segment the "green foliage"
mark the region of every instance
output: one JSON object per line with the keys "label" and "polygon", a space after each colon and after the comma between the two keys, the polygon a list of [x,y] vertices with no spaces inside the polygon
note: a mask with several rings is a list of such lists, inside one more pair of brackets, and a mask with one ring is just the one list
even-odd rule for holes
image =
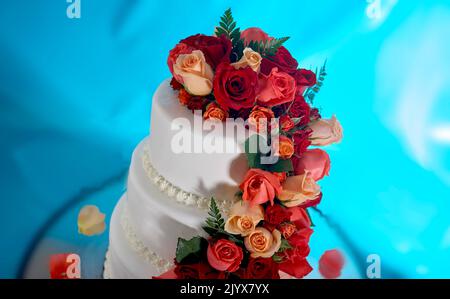
{"label": "green foliage", "polygon": [[249,47],[253,49],[255,51],[260,53],[263,57],[267,57],[275,55],[278,50],[289,38],[290,37],[283,37],[281,38],[276,38],[266,41],[251,41],[248,46]]}
{"label": "green foliage", "polygon": [[292,249],[292,246],[291,245],[286,239],[282,238],[281,241],[280,250],[279,248],[278,252],[282,252],[288,249]]}
{"label": "green foliage", "polygon": [[293,171],[293,167],[292,162],[290,159],[285,160],[281,159],[277,159],[276,163],[268,164],[262,164],[262,157],[269,155],[268,150],[262,150],[262,147],[269,147],[265,138],[258,134],[254,134],[246,140],[244,145],[248,164],[249,168],[256,168],[271,172],[289,172]]}
{"label": "green foliage", "polygon": [[224,220],[217,205],[216,201],[212,198],[211,197],[210,205],[210,209],[208,213],[208,217],[205,223],[206,223],[206,227],[216,230],[224,230],[225,221]]}
{"label": "green foliage", "polygon": [[323,65],[318,72],[317,68],[315,72],[316,73],[317,79],[317,83],[313,86],[309,88],[305,91],[305,93],[304,97],[312,104],[317,94],[320,90],[322,87],[324,82],[327,75],[326,68],[327,61],[325,60],[324,64]]}
{"label": "green foliage", "polygon": [[187,241],[186,239],[180,238],[178,240],[176,252],[176,260],[179,264],[187,261],[197,261],[201,259],[201,254],[207,246],[207,242],[204,238],[200,237],[195,237]]}
{"label": "green foliage", "polygon": [[216,35],[219,36],[224,35],[231,41],[233,50],[231,56],[232,62],[238,61],[242,56],[244,45],[243,41],[241,39],[241,33],[240,29],[237,25],[233,18],[232,13],[230,8],[225,11],[223,16],[220,19],[219,25],[216,29]]}
{"label": "green foliage", "polygon": [[241,246],[243,245],[243,240],[239,236],[235,236],[226,232],[224,228],[225,226],[225,221],[222,216],[214,198],[212,198],[210,204],[210,209],[208,213],[208,217],[203,228],[206,233],[212,237],[217,238],[224,238],[228,239]]}

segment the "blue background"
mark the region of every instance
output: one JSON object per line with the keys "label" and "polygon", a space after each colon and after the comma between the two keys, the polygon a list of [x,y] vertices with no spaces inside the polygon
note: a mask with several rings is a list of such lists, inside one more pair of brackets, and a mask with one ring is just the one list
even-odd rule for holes
{"label": "blue background", "polygon": [[[170,76],[166,64],[167,53],[180,39],[195,33],[211,34],[225,8],[231,7],[241,28],[259,26],[273,36],[292,36],[286,45],[303,67],[318,66],[327,58],[329,75],[316,102],[326,117],[336,114],[346,131],[343,143],[328,148],[332,159],[331,176],[323,181],[324,197],[320,208],[334,223],[336,231],[350,246],[356,263],[366,263],[361,259],[374,252],[381,257],[383,277],[450,277],[450,93],[450,1],[381,0],[381,13],[375,17],[366,11],[369,4],[364,0],[322,1],[159,1],[115,0],[103,1],[81,0],[81,19],[69,19],[66,15],[67,2],[63,0],[39,1],[14,0],[2,3],[0,16],[0,277],[17,277],[37,235],[56,213],[62,213],[68,202],[100,189],[126,173],[133,148],[148,132],[152,94],[160,82]],[[116,191],[108,204],[110,210],[119,197]],[[317,243],[329,237],[317,231]]]}

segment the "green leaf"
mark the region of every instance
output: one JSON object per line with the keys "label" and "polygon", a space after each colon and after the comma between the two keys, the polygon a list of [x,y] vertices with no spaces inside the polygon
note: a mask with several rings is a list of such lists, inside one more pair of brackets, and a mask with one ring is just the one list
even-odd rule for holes
{"label": "green leaf", "polygon": [[195,237],[187,241],[186,239],[180,238],[178,240],[176,252],[176,260],[178,263],[182,263],[187,260],[193,260],[191,259],[197,260],[201,258],[201,253],[203,249],[207,247],[207,242],[204,238],[200,237]]}
{"label": "green leaf", "polygon": [[311,227],[315,227],[315,225],[312,220],[311,215],[308,209],[305,209],[306,212],[311,223]]}
{"label": "green leaf", "polygon": [[220,19],[219,25],[216,29],[216,35],[219,36],[224,35],[231,41],[232,45],[232,49],[231,58],[232,62],[236,62],[241,58],[243,54],[244,44],[241,38],[241,33],[240,28],[237,28],[237,25],[233,18],[232,13],[230,8],[225,11],[223,15]]}
{"label": "green leaf", "polygon": [[326,68],[327,61],[326,59],[323,65],[320,69],[319,74],[317,68],[315,72],[317,79],[317,83],[313,86],[307,89],[304,94],[305,99],[306,99],[312,104],[317,94],[321,89],[323,85],[327,75]]}
{"label": "green leaf", "polygon": [[290,159],[282,160],[284,159],[279,159],[277,163],[270,165],[268,165],[268,170],[271,172],[289,172],[293,171],[293,165],[291,160]]}
{"label": "green leaf", "polygon": [[276,254],[272,256],[272,258],[276,263],[280,263],[283,262],[283,258],[280,256]]}
{"label": "green leaf", "polygon": [[206,220],[206,227],[217,230],[224,230],[225,221],[222,216],[214,198],[211,198],[210,205],[210,209],[208,213],[208,217]]}
{"label": "green leaf", "polygon": [[252,48],[255,51],[260,53],[263,57],[270,58],[270,56],[274,56],[277,52],[280,47],[290,38],[288,37],[283,37],[281,38],[275,38],[271,40],[267,41],[250,41],[248,47]]}
{"label": "green leaf", "polygon": [[281,240],[281,244],[279,249],[278,252],[282,252],[288,249],[292,249],[292,246],[291,245],[286,239],[282,238]]}

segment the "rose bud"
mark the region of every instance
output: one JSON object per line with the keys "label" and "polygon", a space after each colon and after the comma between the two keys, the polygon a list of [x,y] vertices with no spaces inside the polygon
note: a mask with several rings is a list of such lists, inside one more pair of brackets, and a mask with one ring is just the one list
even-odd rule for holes
{"label": "rose bud", "polygon": [[221,122],[225,121],[228,117],[229,116],[227,111],[225,111],[221,108],[215,103],[213,102],[208,105],[204,114],[203,113],[203,118],[206,120],[210,119],[215,120],[221,121]]}
{"label": "rose bud", "polygon": [[276,155],[285,160],[290,159],[293,155],[295,151],[294,150],[294,145],[293,140],[285,136],[281,135],[279,138],[278,142],[275,142],[275,149]]}

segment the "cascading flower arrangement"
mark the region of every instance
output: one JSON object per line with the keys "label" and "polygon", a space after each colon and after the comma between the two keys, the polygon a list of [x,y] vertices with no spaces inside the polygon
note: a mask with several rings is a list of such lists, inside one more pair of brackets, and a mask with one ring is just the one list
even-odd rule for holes
{"label": "cascading flower arrangement", "polygon": [[174,269],[158,278],[194,278],[199,279],[222,278],[277,279],[284,273],[300,279],[313,270],[307,260],[309,252],[309,240],[313,231],[308,208],[317,206],[322,198],[321,189],[317,182],[329,173],[330,161],[328,154],[320,148],[309,149],[310,146],[322,146],[341,141],[342,129],[336,118],[322,119],[318,109],[311,107],[315,96],[322,86],[326,73],[325,65],[315,72],[300,68],[298,63],[283,45],[289,38],[273,38],[258,28],[250,28],[241,32],[228,9],[222,17],[214,36],[198,34],[182,40],[169,52],[168,65],[173,76],[171,86],[178,91],[178,97],[181,104],[192,110],[202,110],[204,118],[224,121],[228,118],[244,118],[258,130],[262,119],[269,122],[273,119],[279,119],[279,139],[276,147],[279,160],[273,164],[263,164],[258,161],[264,154],[260,151],[252,152],[246,147],[249,169],[239,187],[240,191],[227,219],[223,218],[213,198],[211,202],[209,215],[204,228],[209,237],[198,236],[188,240],[178,239]]}

